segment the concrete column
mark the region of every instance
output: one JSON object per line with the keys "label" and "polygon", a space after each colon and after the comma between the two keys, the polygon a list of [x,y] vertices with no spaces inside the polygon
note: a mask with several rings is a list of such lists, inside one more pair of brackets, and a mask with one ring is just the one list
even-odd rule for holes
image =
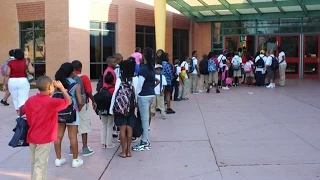
{"label": "concrete column", "polygon": [[166,0],[154,0],[154,7],[155,21],[156,39],[156,48],[165,50],[166,25]]}

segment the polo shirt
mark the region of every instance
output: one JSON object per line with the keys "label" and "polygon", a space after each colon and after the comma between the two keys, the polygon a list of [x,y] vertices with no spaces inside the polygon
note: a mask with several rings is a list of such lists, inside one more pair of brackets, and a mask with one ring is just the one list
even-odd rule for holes
{"label": "polo shirt", "polygon": [[27,77],[26,71],[27,69],[26,61],[28,61],[24,59],[22,60],[13,60],[8,62],[7,66],[10,67],[10,76],[8,77],[13,78],[22,78]]}
{"label": "polo shirt", "polygon": [[44,144],[52,142],[57,139],[58,123],[58,112],[68,107],[69,103],[68,99],[64,99],[52,98],[48,95],[36,94],[28,99],[25,104],[23,108],[23,114],[26,114],[27,124],[28,122],[29,128],[27,138],[27,143],[40,144]]}

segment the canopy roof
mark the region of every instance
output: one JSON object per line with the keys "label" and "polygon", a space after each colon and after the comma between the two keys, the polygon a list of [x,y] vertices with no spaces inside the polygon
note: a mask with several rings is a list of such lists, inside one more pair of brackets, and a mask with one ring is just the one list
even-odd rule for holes
{"label": "canopy roof", "polygon": [[186,16],[195,21],[201,22],[202,21],[223,21],[246,20],[264,19],[281,18],[286,18],[309,17],[320,16],[320,0],[167,0],[167,4],[168,4]]}

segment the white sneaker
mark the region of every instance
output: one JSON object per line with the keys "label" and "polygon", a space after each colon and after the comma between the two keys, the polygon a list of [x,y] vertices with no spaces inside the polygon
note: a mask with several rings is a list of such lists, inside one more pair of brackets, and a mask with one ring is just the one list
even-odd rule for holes
{"label": "white sneaker", "polygon": [[60,159],[56,159],[55,161],[55,165],[56,167],[60,167],[62,165],[66,163],[66,159],[62,158]]}
{"label": "white sneaker", "polygon": [[202,93],[203,91],[204,90],[199,90],[199,93]]}
{"label": "white sneaker", "polygon": [[75,168],[80,166],[84,164],[82,163],[84,163],[82,159],[78,158],[79,159],[73,159],[72,164],[72,168]]}
{"label": "white sneaker", "polygon": [[227,87],[222,87],[223,90],[229,90],[229,88]]}
{"label": "white sneaker", "polygon": [[267,88],[272,88],[272,84],[271,83],[267,86],[265,87]]}

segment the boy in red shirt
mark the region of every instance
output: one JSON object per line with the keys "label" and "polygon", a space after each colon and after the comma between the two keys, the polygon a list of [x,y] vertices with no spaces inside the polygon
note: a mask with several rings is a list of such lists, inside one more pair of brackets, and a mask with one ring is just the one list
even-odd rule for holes
{"label": "boy in red shirt", "polygon": [[[27,137],[27,141],[29,145],[31,153],[31,179],[34,180],[42,179],[46,179],[47,173],[48,161],[51,142],[55,142],[57,138],[58,124],[58,112],[62,110],[67,108],[72,102],[71,98],[66,91],[60,81],[52,81],[52,79],[47,76],[43,76],[38,78],[36,85],[40,93],[37,94],[29,98],[24,105],[22,114],[26,114],[26,117],[29,128]],[[51,96],[54,92],[55,87],[61,90],[61,91],[65,99],[51,98]]]}

